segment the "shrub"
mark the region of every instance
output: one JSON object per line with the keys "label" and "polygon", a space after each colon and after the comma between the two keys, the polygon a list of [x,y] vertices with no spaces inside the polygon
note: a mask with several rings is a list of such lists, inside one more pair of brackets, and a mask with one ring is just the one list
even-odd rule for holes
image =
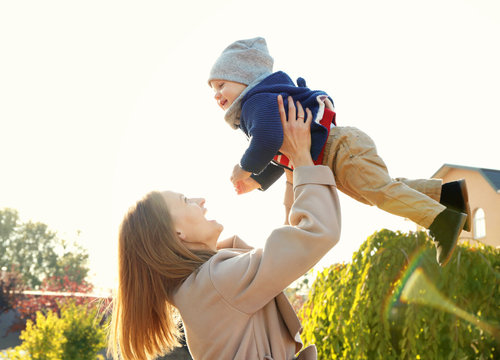
{"label": "shrub", "polygon": [[57,315],[53,312],[49,312],[44,316],[41,312],[37,312],[36,317],[36,323],[30,320],[28,320],[25,330],[21,333],[20,339],[24,342],[19,346],[15,348],[15,353],[10,354],[10,358],[16,360],[34,359],[35,360],[58,360],[62,358],[62,353],[60,345],[63,341],[63,325]]}
{"label": "shrub", "polygon": [[62,342],[62,346],[63,359],[80,360],[96,359],[98,352],[106,346],[106,334],[104,328],[100,325],[101,319],[98,315],[96,308],[90,309],[70,303],[62,312],[62,320],[65,325],[63,329],[63,336],[66,340]]}
{"label": "shrub", "polygon": [[104,348],[106,338],[105,331],[101,325],[102,316],[98,314],[98,310],[94,307],[93,309],[70,302],[62,306],[60,318],[56,313],[50,311],[45,315],[40,312],[36,313],[36,324],[31,320],[27,321],[26,329],[22,332],[20,337],[23,343],[10,354],[11,358],[17,360],[31,359],[42,360],[79,360],[102,359],[98,352]]}
{"label": "shrub", "polygon": [[[37,312],[44,312],[51,311],[60,314],[60,307],[68,301],[72,301],[79,305],[83,305],[96,298],[84,297],[72,297],[49,295],[29,295],[17,292],[13,300],[13,307],[19,314],[19,322],[14,324],[15,328],[24,329],[24,325],[28,319],[35,321]],[[70,280],[67,276],[59,277],[55,277],[45,278],[39,290],[59,293],[57,292],[90,293],[93,289],[93,285],[84,281],[78,283]]]}
{"label": "shrub", "polygon": [[487,359],[500,358],[498,341],[481,326],[474,325],[453,314],[449,307],[445,312],[441,307],[402,302],[400,294],[409,275],[417,268],[424,272],[432,285],[419,291],[425,292],[435,288],[456,306],[498,329],[500,316],[500,250],[486,246],[475,248],[465,244],[459,245],[447,266],[442,268],[436,264],[434,247],[423,232],[405,234],[383,230],[369,237],[353,256],[352,263],[333,265],[318,275],[308,300],[300,312],[304,326],[303,338],[306,343],[316,343],[320,359]]}

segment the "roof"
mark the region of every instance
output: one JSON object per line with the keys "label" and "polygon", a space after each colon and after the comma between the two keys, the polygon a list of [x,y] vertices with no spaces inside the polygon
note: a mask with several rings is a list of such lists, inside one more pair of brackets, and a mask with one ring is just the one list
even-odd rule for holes
{"label": "roof", "polygon": [[449,164],[445,164],[437,171],[431,176],[439,178],[442,177],[452,168],[462,169],[466,170],[475,171],[481,174],[485,179],[492,187],[496,192],[500,192],[500,170],[489,169],[485,168],[472,167],[457,165]]}

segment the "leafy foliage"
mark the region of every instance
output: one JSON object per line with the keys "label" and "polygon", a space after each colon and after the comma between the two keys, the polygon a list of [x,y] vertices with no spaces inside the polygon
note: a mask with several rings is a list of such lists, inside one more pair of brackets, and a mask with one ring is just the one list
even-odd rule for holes
{"label": "leafy foliage", "polygon": [[0,314],[13,308],[16,300],[16,296],[20,290],[22,292],[22,281],[20,275],[14,272],[8,272],[2,268],[0,275]]}
{"label": "leafy foliage", "polygon": [[106,333],[102,324],[102,320],[95,307],[90,309],[70,303],[62,310],[62,319],[65,325],[63,329],[63,336],[66,340],[61,344],[63,355],[63,359],[80,360],[94,359],[98,357],[98,352],[106,346]]}
{"label": "leafy foliage", "polygon": [[284,290],[284,292],[296,313],[301,309],[307,299],[310,289],[311,279],[313,275],[313,270],[311,269],[304,275],[291,284],[289,287]]}
{"label": "leafy foliage", "polygon": [[45,315],[40,312],[36,313],[36,322],[28,320],[26,329],[21,334],[22,344],[9,353],[9,358],[16,360],[34,359],[39,360],[77,360],[104,359],[97,353],[105,347],[106,335],[102,322],[102,316],[95,307],[91,308],[71,302],[62,307],[60,317],[54,312],[50,311]]}
{"label": "leafy foliage", "polygon": [[7,208],[0,211],[0,268],[5,267],[10,271],[15,271],[21,274],[24,282],[27,287],[34,289],[38,288],[42,283],[43,279],[53,276],[68,276],[72,281],[81,282],[86,278],[89,270],[87,266],[88,254],[78,245],[71,246],[65,241],[57,238],[56,233],[48,229],[47,225],[42,223],[29,221],[25,223],[21,222],[17,211]]}
{"label": "leafy foliage", "polygon": [[24,341],[19,347],[20,352],[25,353],[28,358],[43,360],[62,359],[62,350],[60,345],[63,341],[63,324],[55,313],[50,311],[45,315],[37,311],[35,323],[30,320],[28,320],[26,328],[21,334],[20,339]]}
{"label": "leafy foliage", "polygon": [[[69,301],[73,301],[78,305],[83,305],[93,300],[93,298],[83,297],[72,297],[48,295],[36,295],[18,294],[14,300],[14,307],[19,314],[20,324],[24,324],[29,319],[35,322],[36,313],[50,311],[59,313],[60,307]],[[54,276],[43,280],[40,290],[50,292],[91,293],[93,289],[93,285],[84,281],[80,283],[72,281],[66,276],[61,278]]]}
{"label": "leafy foliage", "polygon": [[458,246],[448,265],[442,269],[436,264],[434,247],[423,232],[407,234],[383,230],[369,237],[354,255],[351,264],[336,264],[319,274],[313,286],[309,299],[300,312],[305,327],[303,337],[306,343],[316,343],[320,359],[485,359],[500,358],[499,343],[488,333],[481,328],[436,307],[402,302],[399,296],[408,274],[417,267],[421,268],[439,292],[460,308],[474,315],[481,320],[498,328],[500,316],[500,250],[485,246],[477,249],[466,244]]}

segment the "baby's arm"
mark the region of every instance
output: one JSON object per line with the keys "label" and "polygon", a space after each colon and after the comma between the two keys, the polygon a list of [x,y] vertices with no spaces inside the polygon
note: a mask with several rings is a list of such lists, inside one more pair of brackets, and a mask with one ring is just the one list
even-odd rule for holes
{"label": "baby's arm", "polygon": [[244,180],[238,181],[235,185],[235,190],[238,195],[244,194],[252,191],[256,189],[261,188],[261,185],[255,180],[251,177],[249,177]]}
{"label": "baby's arm", "polygon": [[277,94],[267,93],[261,93],[248,98],[243,105],[241,115],[244,120],[247,135],[249,136],[249,145],[240,161],[240,165],[243,170],[255,174],[259,174],[266,168],[273,158],[278,152],[283,142],[283,130],[281,122],[276,98]]}
{"label": "baby's arm", "polygon": [[239,164],[237,164],[233,169],[233,171],[230,179],[234,186],[236,187],[238,182],[243,181],[249,178],[252,173],[248,171],[243,170]]}
{"label": "baby's arm", "polygon": [[[260,181],[251,178],[252,174],[259,176],[269,166],[272,159],[278,152],[283,140],[283,130],[281,124],[276,98],[276,94],[266,93],[254,95],[244,103],[242,110],[242,116],[245,120],[245,128],[250,139],[250,143],[239,164],[235,165],[230,179],[237,193],[242,194],[258,188],[263,188]],[[277,178],[281,175],[282,170]]]}
{"label": "baby's arm", "polygon": [[270,163],[263,172],[257,175],[253,174],[247,178],[243,180],[239,181],[234,184],[235,189],[238,195],[244,194],[254,190],[259,189],[263,191],[267,190],[283,173],[283,168],[280,167],[271,163]]}

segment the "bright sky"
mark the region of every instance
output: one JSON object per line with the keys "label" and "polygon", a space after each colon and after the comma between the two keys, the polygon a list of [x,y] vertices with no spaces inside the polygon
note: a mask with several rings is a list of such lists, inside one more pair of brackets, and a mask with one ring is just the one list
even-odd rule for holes
{"label": "bright sky", "polygon": [[[335,100],[338,125],[359,127],[373,138],[393,177],[428,178],[445,163],[500,169],[499,149],[500,93],[500,4],[497,0],[347,1],[202,1],[4,1],[0,2],[0,148],[2,171],[0,178],[0,207],[17,208],[22,219],[45,222],[63,238],[78,239],[90,252],[93,281],[99,286],[115,286],[117,227],[127,207],[152,189],[168,189],[207,198],[208,218],[215,218],[225,226],[223,237],[237,233],[248,242],[260,247],[269,233],[283,222],[282,198],[284,179],[268,190],[237,197],[228,178],[246,146],[245,136],[226,125],[206,81],[212,63],[228,44],[238,39],[265,36],[277,70],[287,71],[293,79],[303,76],[311,88],[326,90]],[[415,230],[414,224],[341,196],[343,225],[341,241],[319,265],[350,260],[353,252],[371,233],[382,228]]]}

